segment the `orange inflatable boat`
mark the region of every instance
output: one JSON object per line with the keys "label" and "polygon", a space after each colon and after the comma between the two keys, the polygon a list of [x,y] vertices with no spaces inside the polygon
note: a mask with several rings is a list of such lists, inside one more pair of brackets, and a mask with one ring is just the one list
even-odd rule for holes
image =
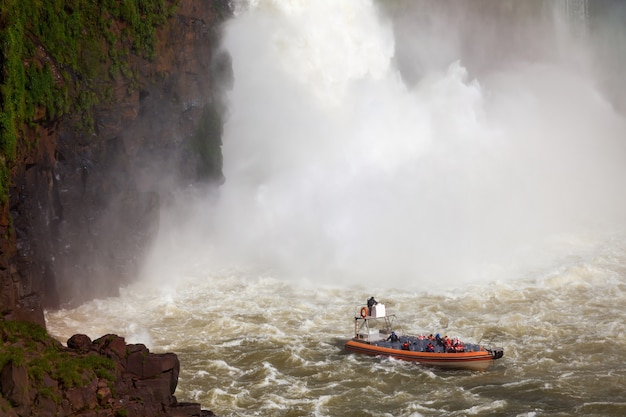
{"label": "orange inflatable boat", "polygon": [[378,356],[392,357],[396,359],[417,362],[423,365],[455,369],[465,369],[483,371],[487,369],[493,361],[503,357],[503,347],[485,347],[478,344],[466,343],[457,338],[451,339],[446,336],[421,335],[417,336],[399,335],[394,329],[396,318],[395,314],[387,315],[384,304],[378,304],[368,308],[364,306],[357,309],[354,316],[355,328],[354,337],[345,343],[345,349],[352,352]]}

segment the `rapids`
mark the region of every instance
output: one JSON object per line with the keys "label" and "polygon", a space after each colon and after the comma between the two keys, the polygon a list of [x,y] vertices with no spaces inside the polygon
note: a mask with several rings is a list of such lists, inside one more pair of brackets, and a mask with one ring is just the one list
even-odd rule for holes
{"label": "rapids", "polygon": [[[510,37],[524,42],[498,45],[508,40],[493,34],[488,24],[441,6],[421,9],[427,2],[257,0],[237,3],[237,14],[224,28],[222,46],[232,57],[235,84],[226,97],[228,111],[223,140],[225,184],[215,193],[196,188],[182,191],[172,206],[163,208],[159,237],[139,279],[114,298],[94,300],[76,308],[45,312],[49,332],[62,341],[79,332],[94,338],[111,332],[125,337],[128,343],[145,343],[152,352],[176,352],[182,364],[176,398],[196,401],[221,416],[457,416],[480,415],[525,416],[626,416],[626,215],[626,122],[601,89],[590,41],[570,35],[556,12],[519,30]],[[443,371],[402,362],[345,353],[342,344],[353,335],[353,314],[371,295],[387,305],[407,334],[440,332],[472,342],[491,342],[504,348],[504,357],[485,372]]]}
{"label": "rapids", "polygon": [[[176,395],[179,400],[193,400],[221,416],[456,416],[479,415],[526,416],[620,416],[626,414],[626,351],[626,255],[624,242],[612,242],[611,247],[586,258],[570,259],[559,268],[525,281],[499,282],[440,292],[386,287],[383,278],[376,290],[355,284],[336,287],[298,284],[269,276],[249,275],[240,271],[211,271],[211,265],[198,265],[194,272],[171,280],[175,283],[158,288],[142,283],[123,289],[121,297],[94,301],[72,310],[47,312],[48,330],[62,342],[78,331],[94,338],[109,333],[124,335],[129,342],[144,343],[154,352],[176,352],[181,362],[181,373]],[[398,316],[405,334],[441,332],[464,340],[492,342],[503,347],[506,355],[485,372],[429,370],[416,364],[345,353],[343,343],[352,336],[355,307],[374,295]]]}

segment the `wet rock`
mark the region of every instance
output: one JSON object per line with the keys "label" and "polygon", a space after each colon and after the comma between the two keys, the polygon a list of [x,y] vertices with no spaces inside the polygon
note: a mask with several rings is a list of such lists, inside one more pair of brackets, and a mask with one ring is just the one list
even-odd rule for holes
{"label": "wet rock", "polygon": [[15,408],[18,415],[26,415],[30,413],[30,387],[27,369],[22,365],[17,365],[13,360],[9,360],[2,369],[0,373],[0,391],[3,397],[9,401]]}
{"label": "wet rock", "polygon": [[82,334],[77,334],[68,339],[67,344],[68,348],[80,351],[81,352],[88,352],[92,347],[92,342],[90,338],[86,335]]}
{"label": "wet rock", "polygon": [[[229,16],[228,1],[167,0],[168,7],[176,4],[178,9],[163,26],[157,28],[156,58],[151,61],[132,55],[123,66],[138,69],[130,78],[119,77],[110,83],[111,101],[94,106],[94,132],[83,132],[74,123],[82,114],[40,121],[27,121],[21,130],[15,160],[6,164],[10,171],[7,198],[0,203],[0,318],[28,321],[45,327],[43,308],[71,307],[91,298],[116,295],[119,288],[138,275],[137,270],[158,230],[162,195],[171,195],[181,187],[198,182],[223,182],[221,171],[221,120],[212,117],[211,129],[200,129],[206,114],[220,114],[221,84],[233,76],[228,55],[223,51],[214,63],[220,24]],[[145,346],[126,345],[123,338],[111,334],[92,342],[86,335],[75,335],[67,341],[67,352],[56,342],[40,348],[72,355],[74,359],[98,354],[114,361],[113,381],[105,381],[86,370],[87,382],[79,387],[67,387],[42,367],[37,370],[37,382],[21,367],[8,363],[2,368],[0,378],[0,414],[10,417],[36,416],[111,417],[118,415],[136,416],[200,416],[199,405],[186,403],[180,406],[173,395],[177,385],[180,364],[174,354],[153,357]],[[198,137],[211,140],[211,158],[191,158]],[[143,404],[133,396],[139,391],[159,404]],[[176,181],[160,181],[162,171],[177,173]],[[46,109],[37,106],[37,119],[42,118]],[[0,352],[7,347],[0,342]]]}
{"label": "wet rock", "polygon": [[108,334],[98,339],[93,342],[97,347],[100,352],[113,359],[117,359],[121,362],[124,359],[123,367],[126,368],[125,360],[127,356],[126,345],[124,338],[113,334]]}
{"label": "wet rock", "polygon": [[[78,334],[68,339],[68,346],[64,347],[51,339],[39,335],[34,340],[7,342],[14,339],[5,328],[6,341],[0,340],[0,348],[8,352],[23,351],[23,366],[10,359],[0,371],[0,410],[13,410],[6,413],[0,412],[1,416],[16,417],[79,417],[118,417],[122,415],[129,417],[194,417],[214,415],[208,411],[201,409],[200,404],[187,402],[179,403],[174,395],[177,386],[180,364],[177,356],[172,353],[153,354],[142,344],[126,345],[123,337],[109,334],[92,341],[86,335]],[[47,363],[43,364],[36,356],[41,351],[47,351]],[[31,379],[30,374],[38,375]]]}
{"label": "wet rock", "polygon": [[[138,268],[158,230],[161,197],[194,183],[218,183],[223,180],[221,169],[221,120],[215,120],[215,128],[198,136],[206,110],[219,115],[223,108],[221,86],[232,72],[227,52],[216,53],[220,25],[229,15],[228,0],[207,1],[182,0],[168,3],[168,8],[176,2],[175,12],[165,24],[156,28],[156,56],[150,61],[132,53],[123,65],[134,70],[133,77],[119,77],[113,80],[94,80],[95,83],[110,83],[111,102],[103,101],[94,107],[95,121],[94,132],[80,131],[73,122],[84,115],[73,115],[39,124],[34,122],[24,130],[11,172],[10,197],[0,207],[0,232],[4,237],[0,242],[0,311],[3,317],[15,320],[29,320],[44,325],[43,307],[56,308],[62,305],[75,305],[91,298],[117,295],[119,288],[137,276]],[[188,158],[197,149],[196,142],[200,136],[212,143],[208,158]],[[171,180],[162,181],[163,172],[173,173]]]}

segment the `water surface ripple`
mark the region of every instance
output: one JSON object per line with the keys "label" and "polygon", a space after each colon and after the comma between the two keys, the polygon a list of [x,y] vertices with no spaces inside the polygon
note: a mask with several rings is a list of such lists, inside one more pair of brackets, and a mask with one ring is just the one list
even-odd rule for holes
{"label": "water surface ripple", "polygon": [[[207,272],[200,265],[195,272],[167,286],[154,287],[154,283],[142,283],[123,290],[120,297],[94,301],[74,309],[46,313],[49,331],[63,342],[77,331],[95,338],[110,332],[126,336],[127,342],[144,343],[154,352],[174,351],[180,356],[182,370],[176,395],[179,400],[194,400],[221,416],[382,416],[458,416],[481,415],[531,416],[626,416],[626,385],[625,322],[626,264],[622,256],[602,256],[571,263],[543,276],[527,281],[497,282],[435,293],[390,289],[367,292],[362,286],[323,288],[235,271]],[[400,318],[401,333],[440,332],[470,340],[503,345],[506,355],[486,372],[437,370],[394,360],[346,353],[342,346],[353,330],[353,309],[373,294]]]}

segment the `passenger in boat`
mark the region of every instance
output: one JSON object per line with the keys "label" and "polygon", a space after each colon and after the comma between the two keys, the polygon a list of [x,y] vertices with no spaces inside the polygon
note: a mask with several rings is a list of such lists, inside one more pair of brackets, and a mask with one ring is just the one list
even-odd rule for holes
{"label": "passenger in boat", "polygon": [[426,347],[426,351],[429,352],[434,352],[434,346],[430,341]]}
{"label": "passenger in boat", "polygon": [[453,346],[455,352],[464,352],[465,350],[464,346],[462,342],[459,338],[455,338]]}
{"label": "passenger in boat", "polygon": [[452,353],[456,352],[456,351],[455,347],[451,338],[450,339],[447,335],[442,338],[442,342],[446,353]]}
{"label": "passenger in boat", "polygon": [[369,315],[371,316],[373,306],[378,304],[373,295],[372,297],[367,300],[368,314]]}
{"label": "passenger in boat", "polygon": [[398,336],[396,335],[395,331],[392,331],[388,338],[385,340],[392,342],[398,342],[399,340]]}
{"label": "passenger in boat", "polygon": [[465,348],[463,344],[458,344],[454,346],[454,348],[455,352],[460,353],[464,352],[465,350]]}

